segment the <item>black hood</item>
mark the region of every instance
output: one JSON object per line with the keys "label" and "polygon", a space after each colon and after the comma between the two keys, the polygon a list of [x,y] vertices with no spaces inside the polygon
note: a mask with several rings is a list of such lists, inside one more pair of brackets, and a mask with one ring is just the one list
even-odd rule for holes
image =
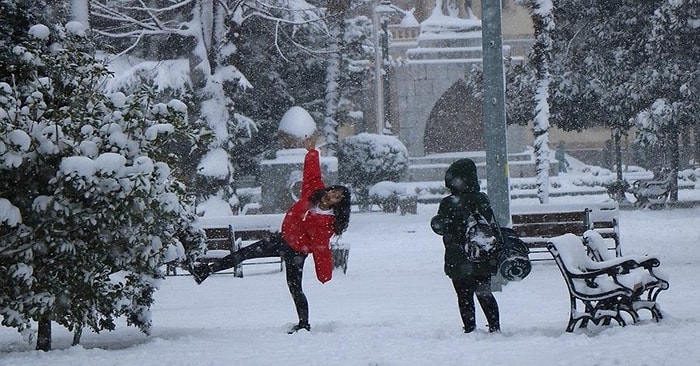
{"label": "black hood", "polygon": [[445,185],[453,194],[458,193],[476,193],[480,191],[479,182],[475,163],[470,159],[465,158],[453,162],[447,170],[445,176]]}

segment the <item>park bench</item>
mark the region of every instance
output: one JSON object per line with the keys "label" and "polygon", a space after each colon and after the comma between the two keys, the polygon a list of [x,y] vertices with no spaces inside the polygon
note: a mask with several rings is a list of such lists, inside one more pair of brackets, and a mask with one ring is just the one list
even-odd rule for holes
{"label": "park bench", "polygon": [[[648,268],[658,266],[658,260],[653,258],[615,257],[609,260],[594,261],[588,255],[581,237],[570,233],[552,238],[548,244],[548,249],[551,253],[566,283],[570,300],[570,310],[566,332],[573,332],[578,322],[580,328],[586,328],[589,322],[598,325],[608,325],[613,320],[622,326],[627,324],[627,317],[635,324],[639,319],[639,311],[643,309],[650,311],[653,319],[657,321],[663,317],[655,301],[659,291],[668,288],[668,282],[651,290],[660,279]],[[600,235],[591,230],[592,236]],[[604,243],[602,248],[607,248]],[[607,253],[607,249],[601,252]]]}
{"label": "park bench", "polygon": [[[236,251],[242,247],[249,245],[259,240],[268,239],[273,235],[279,232],[283,215],[279,214],[269,214],[267,215],[241,215],[217,217],[205,217],[200,219],[200,224],[205,231],[207,237],[205,254],[197,260],[203,262],[212,262]],[[267,258],[257,258],[244,261],[232,269],[235,277],[243,278],[243,266],[274,264],[279,271],[283,271],[283,262],[279,256]]]}
{"label": "park bench", "polygon": [[[240,248],[279,233],[284,214],[261,214],[259,215],[241,215],[214,217],[205,217],[200,219],[200,224],[206,235],[206,251],[197,261],[204,262],[212,262],[234,252]],[[334,267],[342,269],[346,274],[350,246],[345,242],[336,238],[331,243],[331,249],[334,261]],[[233,274],[237,277],[243,277],[243,266],[279,264],[279,271],[283,271],[283,262],[279,256],[266,258],[256,258],[243,261],[240,265],[233,268]]]}
{"label": "park bench", "polygon": [[663,179],[639,180],[635,181],[628,190],[629,192],[633,194],[636,200],[635,202],[635,206],[643,208],[653,208],[662,207],[668,200],[670,193],[670,184],[671,180],[670,175]]}
{"label": "park bench", "polygon": [[619,210],[617,202],[607,202],[587,205],[586,207],[567,205],[544,205],[537,207],[529,207],[527,212],[512,213],[512,228],[528,246],[530,250],[530,259],[534,261],[551,260],[552,258],[547,248],[548,243],[550,238],[569,233],[576,235],[580,237],[588,230],[592,229],[601,234],[605,240],[609,250],[615,252],[618,257],[621,253],[618,219]]}

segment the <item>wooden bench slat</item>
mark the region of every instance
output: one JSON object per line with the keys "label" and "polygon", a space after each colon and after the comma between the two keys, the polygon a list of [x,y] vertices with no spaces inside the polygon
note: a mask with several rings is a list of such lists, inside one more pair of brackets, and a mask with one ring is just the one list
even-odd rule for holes
{"label": "wooden bench slat", "polygon": [[231,232],[230,228],[207,228],[206,230],[205,228],[205,233],[208,239],[224,238],[226,239],[230,238],[231,234]]}
{"label": "wooden bench slat", "polygon": [[249,241],[251,240],[255,241],[263,239],[268,238],[276,232],[262,229],[257,230],[234,231],[234,236],[242,240]]}
{"label": "wooden bench slat", "polygon": [[522,214],[516,214],[512,216],[512,221],[514,225],[521,224],[552,222],[567,222],[578,221],[583,223],[587,221],[587,216],[586,212],[583,211],[579,212],[568,212],[546,213]]}
{"label": "wooden bench slat", "polygon": [[589,227],[584,223],[535,223],[528,225],[514,225],[512,229],[522,237],[542,236],[549,237],[560,235],[564,233],[573,233],[579,235],[583,234]]}

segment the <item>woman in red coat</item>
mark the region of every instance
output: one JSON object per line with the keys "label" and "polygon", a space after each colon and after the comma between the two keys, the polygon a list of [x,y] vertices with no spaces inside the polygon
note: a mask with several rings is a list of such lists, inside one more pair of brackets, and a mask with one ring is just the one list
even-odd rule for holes
{"label": "woman in red coat", "polygon": [[308,301],[302,289],[303,266],[308,254],[313,254],[317,279],[324,284],[332,278],[333,261],[330,246],[330,240],[333,235],[340,235],[348,228],[350,212],[350,192],[345,186],[334,186],[326,187],[322,181],[319,154],[312,139],[307,139],[305,145],[308,151],[305,157],[300,199],[288,210],[282,222],[281,235],[276,235],[266,240],[262,240],[247,246],[211,265],[200,264],[191,271],[195,280],[199,285],[213,272],[234,267],[246,259],[267,257],[280,255],[285,262],[287,283],[297,311],[299,323],[290,330],[290,334],[302,329],[310,330],[308,319]]}

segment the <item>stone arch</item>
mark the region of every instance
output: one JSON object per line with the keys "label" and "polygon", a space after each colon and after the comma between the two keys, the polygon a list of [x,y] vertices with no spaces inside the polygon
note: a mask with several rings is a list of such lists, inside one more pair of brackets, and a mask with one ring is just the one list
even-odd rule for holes
{"label": "stone arch", "polygon": [[482,110],[481,102],[473,96],[474,92],[464,79],[460,78],[440,96],[431,111],[426,124],[423,144],[426,154],[469,151],[484,151],[485,147]]}

